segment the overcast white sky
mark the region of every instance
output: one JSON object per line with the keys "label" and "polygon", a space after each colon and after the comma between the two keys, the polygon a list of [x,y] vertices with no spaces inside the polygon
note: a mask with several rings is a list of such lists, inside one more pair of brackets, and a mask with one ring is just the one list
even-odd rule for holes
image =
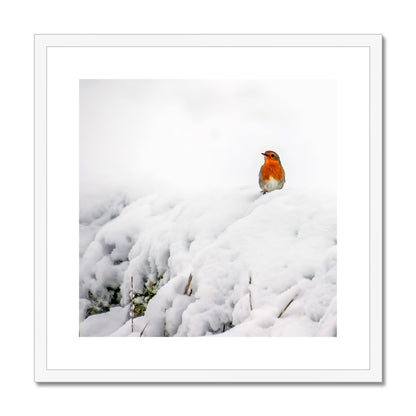
{"label": "overcast white sky", "polygon": [[258,188],[258,172],[263,160],[261,152],[272,149],[279,154],[286,173],[286,187],[336,189],[336,82],[332,80],[80,80],[80,189],[83,194],[108,188],[144,183],[153,186],[181,187],[185,189],[230,187],[243,186]]}

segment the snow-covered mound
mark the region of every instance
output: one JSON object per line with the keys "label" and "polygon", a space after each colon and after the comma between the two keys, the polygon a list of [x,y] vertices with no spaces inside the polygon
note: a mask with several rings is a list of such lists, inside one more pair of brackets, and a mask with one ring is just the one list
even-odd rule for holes
{"label": "snow-covered mound", "polygon": [[[336,336],[336,198],[332,195],[319,194],[315,192],[285,189],[264,195],[252,188],[188,196],[176,194],[149,194],[131,202],[120,196],[110,201],[102,201],[102,207],[92,204],[91,209],[83,208],[80,229],[80,335],[85,336],[204,336],[209,335],[232,336]],[[131,333],[129,290],[133,277],[135,316]]]}

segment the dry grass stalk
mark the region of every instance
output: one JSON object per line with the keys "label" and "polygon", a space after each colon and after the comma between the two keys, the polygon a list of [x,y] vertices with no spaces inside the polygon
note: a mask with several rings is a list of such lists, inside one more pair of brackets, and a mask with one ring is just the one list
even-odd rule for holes
{"label": "dry grass stalk", "polygon": [[249,300],[250,310],[252,310],[253,309],[252,304],[252,298],[251,289],[250,287],[252,283],[252,278],[250,274],[249,281]]}
{"label": "dry grass stalk", "polygon": [[290,301],[280,313],[278,316],[278,318],[281,318],[284,313],[292,303],[295,299],[296,297],[297,296],[293,297]]}
{"label": "dry grass stalk", "polygon": [[140,333],[140,337],[142,337],[143,334],[149,323],[150,322],[147,322],[144,327]]}
{"label": "dry grass stalk", "polygon": [[192,274],[189,275],[191,276],[189,276],[187,284],[184,291],[184,294],[187,295],[189,290],[192,279]]}
{"label": "dry grass stalk", "polygon": [[135,332],[134,331],[134,325],[133,321],[134,315],[134,301],[133,303],[134,298],[133,283],[133,276],[131,276],[131,281],[130,298],[130,308],[131,326],[131,333]]}

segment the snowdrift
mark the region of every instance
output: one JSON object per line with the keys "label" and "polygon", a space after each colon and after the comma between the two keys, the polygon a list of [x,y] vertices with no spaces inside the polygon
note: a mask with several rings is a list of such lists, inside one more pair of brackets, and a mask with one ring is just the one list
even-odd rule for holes
{"label": "snowdrift", "polygon": [[[208,192],[190,195],[164,193],[143,195],[133,200],[121,195],[81,203],[80,220],[80,336],[336,336],[336,266],[337,262],[336,201],[335,196],[311,191],[285,189],[264,195],[254,189],[238,189],[229,191]],[[133,333],[129,315],[131,281],[133,281],[134,310]]]}

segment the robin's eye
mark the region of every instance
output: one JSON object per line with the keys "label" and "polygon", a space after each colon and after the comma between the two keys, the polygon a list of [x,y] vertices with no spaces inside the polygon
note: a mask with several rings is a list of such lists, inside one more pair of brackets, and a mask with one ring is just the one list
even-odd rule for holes
{"label": "robin's eye", "polygon": [[271,157],[274,158],[275,157],[272,153]]}

